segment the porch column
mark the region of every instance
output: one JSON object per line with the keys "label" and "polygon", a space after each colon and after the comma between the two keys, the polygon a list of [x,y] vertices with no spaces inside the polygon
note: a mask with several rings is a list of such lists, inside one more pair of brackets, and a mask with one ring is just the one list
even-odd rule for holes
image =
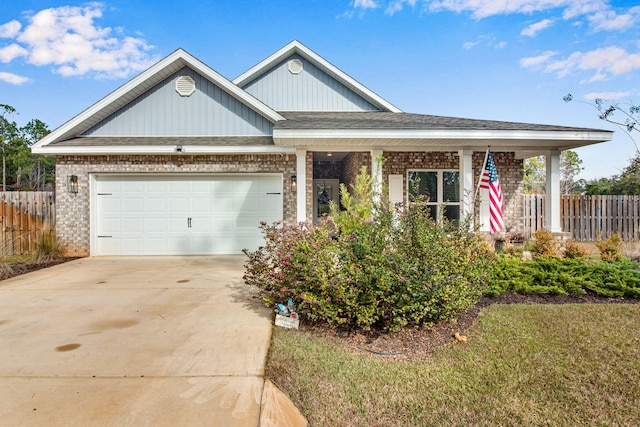
{"label": "porch column", "polygon": [[296,165],[297,181],[296,200],[297,222],[306,222],[306,157],[307,150],[296,150]]}
{"label": "porch column", "polygon": [[[461,179],[460,183],[461,199],[461,220],[473,215],[474,211],[474,200],[475,192],[473,175],[472,160],[473,150],[460,150],[458,151],[460,166],[460,171]],[[473,222],[469,225],[473,228]]]}
{"label": "porch column", "polygon": [[546,194],[545,207],[545,227],[552,232],[561,232],[560,209],[560,151],[554,150],[545,153],[546,167],[546,183],[545,190]]}
{"label": "porch column", "polygon": [[382,190],[383,177],[382,168],[382,163],[377,161],[383,155],[383,150],[371,150],[371,176],[373,180],[374,197],[378,198]]}

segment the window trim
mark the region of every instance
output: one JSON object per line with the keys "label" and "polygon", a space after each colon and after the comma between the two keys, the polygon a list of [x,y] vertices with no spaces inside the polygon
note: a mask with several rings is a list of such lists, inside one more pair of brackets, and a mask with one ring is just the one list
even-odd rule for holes
{"label": "window trim", "polygon": [[[431,168],[427,169],[419,168],[406,169],[406,196],[405,196],[407,205],[410,204],[410,190],[411,186],[410,175],[413,172],[437,172],[437,193],[439,198],[444,196],[444,173],[449,172],[458,173],[459,186],[462,185],[462,174],[460,169],[445,168],[441,169]],[[431,207],[435,206],[435,218],[439,218],[441,206],[458,206],[458,213],[459,221],[462,221],[462,213],[463,195],[460,186],[459,190],[459,201],[455,202],[448,202],[444,200],[431,201],[427,202],[427,206]]]}

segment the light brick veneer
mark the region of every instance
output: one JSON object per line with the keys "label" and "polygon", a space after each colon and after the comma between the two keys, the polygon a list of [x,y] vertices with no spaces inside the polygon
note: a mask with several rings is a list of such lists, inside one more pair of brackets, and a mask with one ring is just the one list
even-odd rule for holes
{"label": "light brick veneer", "polygon": [[[515,159],[513,152],[492,152],[498,173],[505,202],[504,219],[506,231],[520,231],[524,230],[523,215],[523,176],[524,172],[522,160]],[[388,175],[393,174],[403,175],[403,192],[407,192],[407,171],[413,169],[459,169],[459,157],[457,152],[383,152],[386,161],[383,167],[383,180],[388,183]],[[485,152],[474,152],[472,159],[474,178],[474,189],[478,181],[484,158]]]}
{"label": "light brick veneer", "polygon": [[[224,173],[283,173],[283,211],[285,224],[290,225],[296,223],[296,193],[291,191],[291,176],[296,174],[296,156],[281,154],[254,154],[248,155],[141,155],[123,156],[119,155],[99,156],[61,156],[56,159],[56,232],[67,256],[88,256],[90,249],[90,214],[89,207],[90,199],[89,174],[100,173],[132,174],[137,173],[168,174],[201,173],[205,174]],[[72,194],[67,192],[67,175],[78,175],[78,194]]]}

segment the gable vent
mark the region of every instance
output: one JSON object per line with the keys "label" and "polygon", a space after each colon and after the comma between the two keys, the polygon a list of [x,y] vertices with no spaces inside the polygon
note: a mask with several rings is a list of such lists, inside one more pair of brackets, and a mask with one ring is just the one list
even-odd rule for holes
{"label": "gable vent", "polygon": [[189,76],[181,76],[176,80],[175,87],[176,91],[180,96],[187,97],[192,95],[195,91],[195,81]]}
{"label": "gable vent", "polygon": [[293,59],[288,62],[288,70],[293,74],[299,74],[303,69],[303,62],[298,59]]}

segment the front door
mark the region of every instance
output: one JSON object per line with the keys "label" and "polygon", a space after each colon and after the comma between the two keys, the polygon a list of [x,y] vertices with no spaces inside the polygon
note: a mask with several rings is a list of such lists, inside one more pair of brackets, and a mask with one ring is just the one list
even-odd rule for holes
{"label": "front door", "polygon": [[313,204],[314,202],[313,211],[313,217],[316,224],[321,220],[329,215],[330,211],[329,205],[332,200],[335,203],[339,206],[339,179],[315,179],[313,182]]}

